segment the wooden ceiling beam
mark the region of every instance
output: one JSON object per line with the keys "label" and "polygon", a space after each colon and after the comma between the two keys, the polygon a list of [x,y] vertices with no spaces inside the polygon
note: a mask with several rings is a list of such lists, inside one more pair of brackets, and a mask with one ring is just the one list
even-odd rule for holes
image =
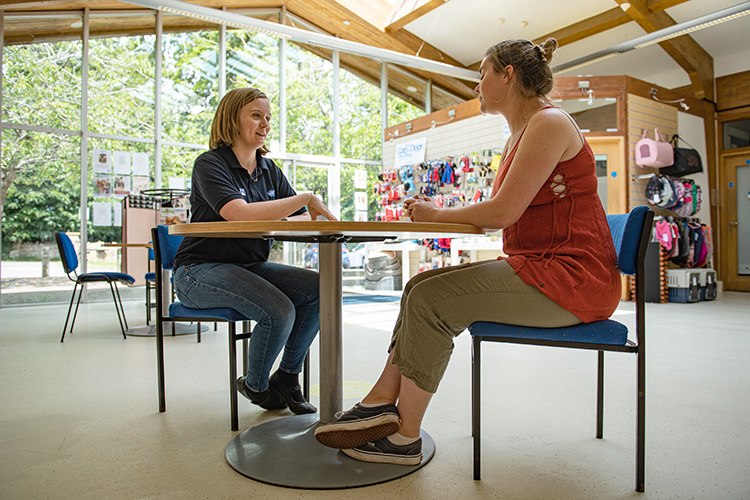
{"label": "wooden ceiling beam", "polygon": [[[628,23],[634,20],[618,6],[614,8],[581,21],[534,39],[534,43],[540,44],[549,38],[554,38],[558,41],[558,46],[564,46]],[[649,0],[646,4],[648,8],[651,12],[660,12],[666,9],[685,2],[689,0]]]}
{"label": "wooden ceiling beam", "polygon": [[451,0],[431,0],[423,5],[395,21],[390,23],[385,28],[386,33],[391,33],[401,29],[405,26],[410,23],[445,4]]}
{"label": "wooden ceiling beam", "polygon": [[[713,58],[689,35],[682,36],[663,42],[659,44],[675,62],[687,72],[691,82],[694,96],[714,100],[714,77]],[[675,20],[665,11],[653,12],[643,0],[629,0],[630,8],[626,10],[627,15],[639,24],[646,32],[650,33],[677,24]],[[621,2],[625,0],[615,0]]]}

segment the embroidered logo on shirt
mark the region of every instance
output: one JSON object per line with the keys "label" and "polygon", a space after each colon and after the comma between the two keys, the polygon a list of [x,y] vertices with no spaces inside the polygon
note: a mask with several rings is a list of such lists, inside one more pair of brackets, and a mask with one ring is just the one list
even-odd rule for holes
{"label": "embroidered logo on shirt", "polygon": [[240,194],[244,197],[246,196],[246,193],[244,189],[240,188],[239,190]]}
{"label": "embroidered logo on shirt", "polygon": [[272,189],[267,192],[267,196],[270,198],[275,198],[275,190]]}

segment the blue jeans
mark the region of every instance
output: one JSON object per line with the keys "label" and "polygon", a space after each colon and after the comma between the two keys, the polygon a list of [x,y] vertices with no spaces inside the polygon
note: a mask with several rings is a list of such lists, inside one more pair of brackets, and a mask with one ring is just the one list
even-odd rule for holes
{"label": "blue jeans", "polygon": [[269,262],[260,262],[241,265],[220,263],[207,263],[182,266],[175,271],[174,286],[178,298],[185,306],[198,309],[219,308],[230,308],[257,322],[249,342],[249,359],[246,384],[252,391],[261,392],[268,388],[270,370],[279,353],[284,350],[280,366],[281,371],[297,375],[301,372],[306,354],[319,330],[319,277],[317,272],[305,269]]}

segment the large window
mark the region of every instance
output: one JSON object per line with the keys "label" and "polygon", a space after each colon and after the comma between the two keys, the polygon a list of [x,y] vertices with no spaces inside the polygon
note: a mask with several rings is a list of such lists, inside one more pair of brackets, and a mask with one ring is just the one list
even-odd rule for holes
{"label": "large window", "polygon": [[348,71],[340,70],[339,74],[340,84],[340,127],[341,155],[346,158],[370,159],[374,160],[381,158],[382,133],[381,128],[381,92],[380,88],[356,76]]}
{"label": "large window", "polygon": [[2,188],[0,192],[0,217],[2,221],[2,303],[44,302],[48,294],[8,293],[33,288],[35,283],[54,283],[65,280],[53,236],[54,231],[80,232],[80,131],[82,44],[79,40],[52,43],[5,46],[3,52],[3,122],[7,125],[2,131]]}
{"label": "large window", "polygon": [[208,140],[213,115],[218,104],[219,88],[218,60],[219,54],[218,31],[201,31],[197,32],[164,34],[162,40],[162,58],[163,56],[161,105],[162,117],[162,138],[167,141],[208,145]]}
{"label": "large window", "polygon": [[[269,147],[297,189],[316,192],[327,203],[340,203],[342,220],[373,219],[377,204],[371,190],[379,169],[382,148],[380,62],[349,56],[341,59],[339,70],[339,156],[334,160],[334,71],[330,51],[312,52],[291,42],[285,42],[284,61],[280,61],[282,42],[268,35],[227,28],[223,47],[219,29],[173,32],[176,16],[165,13],[161,47],[156,47],[156,13],[151,14],[155,28],[150,34],[89,38],[87,55],[80,40],[5,46],[3,54],[2,175],[3,186],[0,210],[2,221],[2,291],[8,292],[11,279],[39,280],[32,286],[50,287],[43,274],[64,278],[52,232],[67,231],[77,246],[82,267],[89,271],[119,268],[119,250],[104,247],[105,243],[122,241],[123,197],[158,186],[189,189],[194,159],[208,147],[211,123],[219,101],[222,80],[227,91],[239,87],[258,87],[269,97],[273,115]],[[395,69],[392,78],[409,83],[405,94],[388,96],[389,121],[394,124],[424,115],[426,83]],[[90,16],[92,33],[102,30],[103,17]],[[157,50],[161,50],[161,79],[157,87]],[[284,145],[279,142],[281,123],[286,122]],[[222,49],[225,56],[225,75],[220,74]],[[3,304],[9,304],[13,294],[2,293]],[[127,296],[142,297],[142,291],[134,288]],[[82,81],[84,64],[88,64],[88,81]],[[80,103],[85,89],[88,100],[85,107]],[[68,300],[69,285],[60,283]],[[155,91],[161,88],[159,111]],[[285,110],[280,109],[282,92],[285,96]],[[275,260],[289,259],[276,252]]]}
{"label": "large window", "polygon": [[88,128],[90,132],[144,138],[154,138],[154,35],[142,36],[94,39],[90,41],[89,62],[89,71]]}
{"label": "large window", "polygon": [[287,152],[320,155],[333,155],[333,145],[332,64],[327,60],[319,57],[289,42],[288,46],[286,66],[287,82]]}
{"label": "large window", "polygon": [[227,34],[226,51],[226,64],[227,68],[226,83],[227,90],[244,87],[256,88],[264,92],[269,99],[271,106],[272,120],[268,146],[274,151],[278,151],[279,123],[279,74],[280,70],[279,55],[279,41],[267,35],[235,30],[229,30]]}
{"label": "large window", "polygon": [[80,130],[81,90],[81,58],[82,44],[79,40],[64,42],[6,46],[3,51],[3,121],[19,124],[59,129]]}

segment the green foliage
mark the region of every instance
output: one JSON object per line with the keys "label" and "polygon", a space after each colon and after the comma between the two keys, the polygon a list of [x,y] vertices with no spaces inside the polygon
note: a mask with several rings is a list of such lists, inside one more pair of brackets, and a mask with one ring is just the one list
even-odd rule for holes
{"label": "green foliage", "polygon": [[89,112],[88,123],[90,131],[105,134],[147,138],[152,138],[154,134],[154,70],[155,66],[154,45],[155,36],[140,36],[95,39],[90,41],[89,62]]}
{"label": "green foliage", "polygon": [[[80,176],[80,139],[75,133],[81,128],[81,41],[6,46],[4,50],[3,122],[70,130],[74,135],[41,133],[7,128],[2,132],[2,188],[0,202],[4,243],[48,241],[55,230],[74,231],[79,230]],[[88,130],[95,133],[147,139],[154,138],[154,76],[155,60],[154,35],[92,39],[90,43]],[[162,136],[165,141],[194,145],[208,145],[211,122],[218,103],[218,32],[204,31],[163,35],[162,106]],[[287,91],[287,152],[329,156],[333,155],[333,64],[291,43],[287,43],[286,79]],[[262,89],[269,97],[274,115],[272,122],[271,146],[279,134],[279,41],[269,36],[236,30],[227,31],[227,89],[249,86]],[[377,160],[381,158],[380,88],[341,69],[340,74],[340,127],[342,157]],[[88,213],[94,201],[119,203],[118,199],[94,197],[94,175],[91,160],[93,149],[149,153],[153,174],[154,144],[132,141],[88,138]],[[162,185],[167,187],[170,177],[190,178],[194,159],[203,150],[187,146],[162,146]],[[377,209],[377,197],[371,194],[378,167],[347,164],[342,165],[341,194],[342,219],[354,219],[354,169],[367,169],[371,219]],[[314,191],[328,201],[327,169],[297,165],[296,172],[291,172],[291,161],[284,170],[300,191]],[[412,119],[423,111],[395,97],[388,96],[389,122],[394,123]],[[98,227],[88,222],[88,241],[112,241],[120,238],[120,227]]]}

